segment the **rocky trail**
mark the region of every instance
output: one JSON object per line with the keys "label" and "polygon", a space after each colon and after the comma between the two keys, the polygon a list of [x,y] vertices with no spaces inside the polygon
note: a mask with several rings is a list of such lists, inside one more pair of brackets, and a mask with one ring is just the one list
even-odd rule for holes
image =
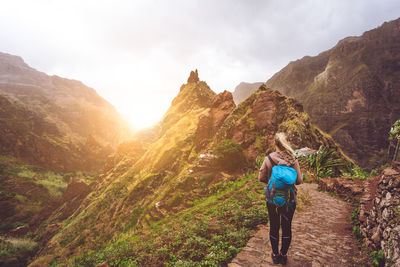
{"label": "rocky trail", "polygon": [[[346,202],[322,192],[318,191],[316,184],[303,184],[298,187],[299,191],[308,191],[310,198],[310,204],[302,211],[296,211],[292,224],[292,242],[288,254],[288,261],[287,266],[362,266],[362,256],[356,239],[352,231],[352,226],[350,216],[352,209],[351,203]],[[271,249],[269,239],[269,225],[261,225],[256,233],[249,241],[247,245],[228,266],[230,267],[273,266],[277,266],[272,262],[271,255]]]}

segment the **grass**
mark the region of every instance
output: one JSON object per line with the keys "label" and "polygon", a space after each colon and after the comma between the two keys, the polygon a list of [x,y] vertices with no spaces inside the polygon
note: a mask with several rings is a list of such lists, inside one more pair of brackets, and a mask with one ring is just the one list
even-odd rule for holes
{"label": "grass", "polygon": [[118,239],[96,250],[90,250],[72,259],[70,263],[74,266],[92,266],[105,261],[112,266],[219,266],[227,264],[246,244],[257,225],[267,223],[268,216],[263,193],[263,186],[257,180],[254,173],[240,178],[220,182],[204,189],[208,191],[209,196],[193,201],[192,206],[158,221],[152,222],[149,228],[121,235]]}
{"label": "grass", "polygon": [[39,174],[40,178],[37,182],[36,180],[35,183],[40,184],[47,188],[51,196],[61,196],[66,188],[67,187],[67,183],[64,178],[63,175],[49,171],[47,172]]}
{"label": "grass", "polygon": [[296,209],[299,211],[303,211],[307,209],[307,205],[308,207],[311,203],[311,198],[309,192],[305,190],[299,190],[296,196],[297,204]]}
{"label": "grass", "polygon": [[[50,171],[45,170],[39,167],[27,164],[24,163],[13,157],[9,156],[0,156],[0,170],[1,172],[10,176],[17,177],[21,178],[25,180],[36,184],[43,185],[49,192],[50,196],[61,196],[68,184],[72,179],[83,181],[87,183],[93,182],[96,179],[89,174],[79,171],[74,172],[70,173],[65,173]],[[25,196],[19,196],[16,198],[23,202]]]}
{"label": "grass", "polygon": [[17,175],[22,178],[25,178],[32,179],[36,174],[37,173],[29,169],[24,168],[20,168],[22,169]]}

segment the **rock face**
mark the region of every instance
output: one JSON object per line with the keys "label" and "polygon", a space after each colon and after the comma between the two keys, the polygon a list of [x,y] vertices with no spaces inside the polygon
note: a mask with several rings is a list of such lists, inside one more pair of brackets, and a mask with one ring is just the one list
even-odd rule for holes
{"label": "rock face", "polygon": [[237,105],[244,100],[249,96],[263,84],[262,82],[250,83],[245,82],[241,82],[238,86],[236,86],[232,94],[233,94],[233,99],[236,105]]}
{"label": "rock face", "polygon": [[233,101],[232,93],[225,91],[217,95],[213,99],[211,105],[210,112],[206,115],[201,115],[199,119],[199,124],[197,129],[196,140],[196,147],[197,151],[200,151],[206,147],[223,122],[226,118],[234,109],[236,107]]}
{"label": "rock face", "polygon": [[387,137],[391,126],[400,116],[400,18],[384,24],[376,29],[365,32],[362,36],[345,38],[331,49],[313,57],[307,56],[299,60],[292,62],[267,81],[266,85],[300,101],[315,124],[333,136],[347,154],[354,159],[362,166],[369,169],[382,165],[384,158],[384,153],[388,145]]}
{"label": "rock face", "polygon": [[273,148],[273,137],[276,132],[280,131],[286,133],[291,143],[297,147],[304,147],[317,148],[321,145],[327,146],[336,149],[336,145],[332,139],[326,137],[317,129],[312,124],[308,116],[304,111],[302,105],[295,100],[284,96],[277,91],[263,85],[244,101],[239,104],[225,120],[214,136],[213,143],[215,145],[225,139],[231,139],[235,142],[240,144],[246,153],[247,158],[252,162],[257,156],[272,152]]}
{"label": "rock face", "polygon": [[123,121],[112,105],[102,98],[92,89],[78,81],[65,79],[55,76],[49,76],[30,67],[19,57],[0,53],[0,153],[16,157],[28,162],[54,170],[68,171],[75,170],[95,170],[101,168],[107,156],[113,148],[130,134],[129,126]]}

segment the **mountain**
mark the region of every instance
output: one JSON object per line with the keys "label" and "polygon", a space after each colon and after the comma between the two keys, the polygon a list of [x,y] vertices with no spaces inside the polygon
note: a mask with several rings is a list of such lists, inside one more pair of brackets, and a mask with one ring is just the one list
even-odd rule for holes
{"label": "mountain", "polygon": [[312,122],[331,135],[338,142],[345,152],[358,162],[361,166],[371,169],[385,163],[388,133],[392,124],[400,118],[400,18],[390,22],[386,22],[378,28],[365,32],[362,36],[345,38],[332,48],[313,57],[308,56],[290,63],[267,81],[266,85],[300,101],[311,118]]}
{"label": "mountain", "polygon": [[237,105],[242,101],[248,97],[250,95],[263,84],[262,82],[252,83],[242,82],[237,86],[236,86],[232,94],[233,94],[233,98],[236,105]]}
{"label": "mountain", "polygon": [[214,93],[204,81],[200,81],[197,71],[191,73],[187,83],[183,85],[160,122],[151,128],[137,132],[131,139],[121,144],[106,164],[105,171],[90,187],[91,191],[79,205],[66,203],[55,210],[34,234],[41,247],[30,266],[44,266],[55,264],[94,266],[100,263],[114,265],[163,266],[167,263],[218,265],[226,264],[247,241],[256,225],[267,220],[267,215],[261,186],[254,175],[254,160],[273,150],[273,136],[278,131],[286,132],[290,141],[298,148],[305,147],[317,149],[322,145],[341,154],[334,141],[311,123],[301,104],[263,85],[248,98],[236,107],[231,92]]}
{"label": "mountain", "polygon": [[[49,76],[30,67],[19,57],[0,53],[0,245],[1,249],[0,266],[26,266],[26,256],[32,254],[33,243],[25,243],[24,239],[7,241],[9,236],[20,237],[33,232],[57,207],[67,205],[68,210],[62,214],[67,215],[74,206],[80,204],[80,200],[90,192],[89,184],[93,183],[103,168],[108,157],[116,148],[118,144],[130,135],[130,129],[112,106],[92,89],[77,81],[65,79],[55,76]],[[6,256],[5,248],[10,248],[10,258]],[[18,244],[22,245],[17,250],[14,245]],[[78,195],[70,194],[71,190]]]}
{"label": "mountain", "polygon": [[96,170],[102,167],[107,157],[118,144],[130,135],[129,126],[122,119],[113,106],[97,94],[95,90],[86,86],[78,81],[61,78],[57,76],[49,76],[30,67],[19,57],[0,52],[0,154],[9,155],[33,164],[57,171]]}

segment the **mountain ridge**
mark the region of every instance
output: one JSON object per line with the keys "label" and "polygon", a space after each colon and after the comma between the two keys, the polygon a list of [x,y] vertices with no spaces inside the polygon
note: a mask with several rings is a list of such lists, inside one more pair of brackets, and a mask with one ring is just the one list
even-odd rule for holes
{"label": "mountain ridge", "polygon": [[382,24],[379,28],[367,31],[360,36],[343,38],[332,48],[313,57],[307,56],[292,62],[269,79],[266,84],[270,87],[279,90],[284,94],[297,99],[301,102],[314,123],[334,137],[344,150],[362,166],[371,169],[384,163],[386,150],[388,145],[387,134],[392,124],[400,117],[399,88],[400,67],[398,63],[400,59],[400,19]]}

